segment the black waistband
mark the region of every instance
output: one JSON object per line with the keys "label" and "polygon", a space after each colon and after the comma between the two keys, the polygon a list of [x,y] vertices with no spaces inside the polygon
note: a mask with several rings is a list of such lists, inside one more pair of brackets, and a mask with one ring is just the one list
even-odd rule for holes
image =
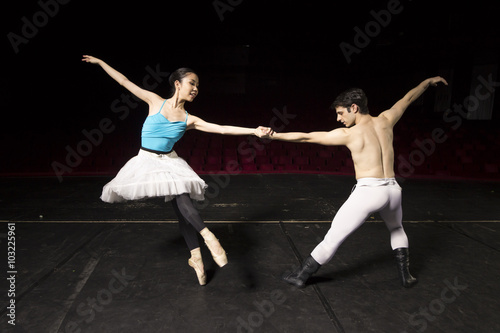
{"label": "black waistband", "polygon": [[167,151],[169,152],[158,151],[150,149],[143,147],[141,147],[142,150],[153,153],[160,155],[163,155],[171,153],[174,150]]}

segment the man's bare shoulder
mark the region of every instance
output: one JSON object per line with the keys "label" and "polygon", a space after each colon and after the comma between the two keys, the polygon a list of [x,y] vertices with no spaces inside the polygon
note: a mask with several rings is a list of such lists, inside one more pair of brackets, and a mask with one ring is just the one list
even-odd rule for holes
{"label": "man's bare shoulder", "polygon": [[389,109],[382,112],[377,116],[376,117],[372,117],[373,121],[381,125],[387,125],[391,123],[391,119],[390,115],[391,113],[391,109]]}
{"label": "man's bare shoulder", "polygon": [[375,117],[371,117],[378,120],[387,120],[387,116],[391,111],[391,109],[387,109],[383,111],[377,116]]}

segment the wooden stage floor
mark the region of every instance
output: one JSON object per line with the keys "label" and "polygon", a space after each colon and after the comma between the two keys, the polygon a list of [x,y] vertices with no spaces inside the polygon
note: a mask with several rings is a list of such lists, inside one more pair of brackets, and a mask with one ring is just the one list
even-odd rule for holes
{"label": "wooden stage floor", "polygon": [[[405,289],[400,286],[392,256],[387,229],[375,214],[342,244],[332,261],[320,269],[305,289],[298,290],[280,281],[281,273],[297,266],[324,236],[335,213],[348,196],[355,181],[352,177],[329,175],[294,174],[202,176],[210,185],[206,201],[197,204],[202,216],[228,252],[229,264],[222,268],[216,266],[206,248],[202,249],[209,280],[205,287],[199,286],[194,273],[187,263],[189,253],[179,232],[172,206],[158,199],[120,204],[106,204],[99,200],[101,188],[111,178],[105,177],[66,178],[61,184],[54,178],[0,178],[0,199],[1,289],[0,332],[397,332],[500,332],[500,288],[497,280],[500,275],[500,182],[454,180],[402,179],[404,226],[410,241],[412,273],[420,280],[414,288]],[[9,268],[7,251],[9,228],[15,229],[15,268]],[[15,313],[15,325],[8,324]],[[9,304],[15,299],[15,309]],[[15,296],[8,294],[14,288]]]}

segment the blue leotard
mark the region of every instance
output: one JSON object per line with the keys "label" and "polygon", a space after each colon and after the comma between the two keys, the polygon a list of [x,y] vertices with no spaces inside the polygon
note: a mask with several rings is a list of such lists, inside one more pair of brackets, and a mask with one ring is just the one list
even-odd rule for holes
{"label": "blue leotard", "polygon": [[186,110],[186,117],[185,121],[176,121],[172,122],[165,118],[161,112],[166,100],[165,99],[158,113],[147,117],[142,127],[141,142],[142,147],[154,151],[167,153],[172,151],[174,144],[182,137],[186,130],[188,114]]}

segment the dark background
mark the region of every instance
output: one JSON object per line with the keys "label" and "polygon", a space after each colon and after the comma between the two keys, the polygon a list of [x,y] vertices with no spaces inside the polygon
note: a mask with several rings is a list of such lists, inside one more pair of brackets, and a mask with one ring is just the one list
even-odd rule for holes
{"label": "dark background", "polygon": [[[367,24],[375,21],[371,12],[385,10],[391,1],[307,2],[277,1],[222,1],[176,2],[142,1],[138,2],[73,0],[65,4],[42,0],[9,2],[10,9],[3,12],[4,31],[2,102],[3,119],[0,140],[7,160],[16,158],[15,153],[21,152],[45,159],[47,164],[58,156],[64,157],[66,145],[74,146],[83,139],[81,130],[97,128],[103,118],[112,119],[115,130],[103,139],[114,137],[118,145],[138,147],[141,127],[148,105],[142,103],[121,119],[111,106],[125,91],[96,66],[81,62],[81,56],[86,53],[101,58],[139,85],[147,74],[146,66],[168,72],[184,66],[194,68],[200,76],[200,94],[187,110],[209,121],[252,127],[268,124],[274,115],[272,110],[285,108],[297,117],[285,130],[328,130],[338,126],[329,105],[340,91],[351,86],[361,86],[367,93],[372,115],[386,109],[426,77],[449,74],[451,102],[461,104],[470,93],[474,65],[498,64],[500,35],[498,20],[500,3],[491,1],[458,2],[444,1],[400,1],[400,13],[391,15],[390,22],[371,38],[369,43],[347,61],[339,45],[343,42],[353,45],[357,27],[364,31]],[[450,126],[443,123],[443,110],[434,111],[436,89],[431,89],[405,118],[404,122],[435,121],[428,129]],[[8,38],[10,32],[22,37],[23,17],[32,23],[43,4],[51,4],[54,15],[42,22],[36,34],[20,45],[17,54]],[[497,97],[491,120],[464,120],[462,127],[474,135],[496,136],[499,117]],[[154,91],[163,96],[168,94],[169,87],[165,79]],[[225,4],[232,10],[219,9],[221,17],[216,9],[214,3]],[[3,170],[17,168],[3,163]]]}

